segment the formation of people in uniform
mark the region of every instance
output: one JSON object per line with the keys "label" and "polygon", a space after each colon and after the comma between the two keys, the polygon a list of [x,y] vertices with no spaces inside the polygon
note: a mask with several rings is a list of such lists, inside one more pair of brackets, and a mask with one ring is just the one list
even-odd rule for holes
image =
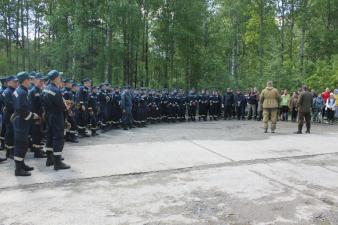
{"label": "formation of people in uniform", "polygon": [[[0,91],[0,103],[2,120],[1,125],[1,149],[6,151],[6,157],[0,158],[0,162],[10,159],[15,160],[15,176],[30,176],[33,169],[25,163],[25,158],[28,151],[32,152],[35,158],[46,158],[46,167],[53,167],[55,171],[71,168],[64,161],[62,154],[65,141],[77,143],[79,138],[99,135],[98,131],[103,132],[120,128],[126,130],[138,127],[145,127],[149,124],[162,122],[169,123],[192,121],[204,121],[211,120],[216,121],[220,119],[229,120],[235,118],[239,120],[245,119],[247,114],[247,119],[264,121],[264,132],[268,133],[268,121],[271,120],[271,132],[274,133],[276,129],[277,117],[282,96],[269,80],[266,87],[260,94],[255,87],[246,96],[239,88],[234,92],[229,88],[222,94],[217,90],[210,91],[206,89],[197,92],[194,88],[187,92],[182,89],[170,91],[166,89],[161,91],[142,88],[133,90],[129,85],[121,90],[118,86],[114,88],[106,81],[98,86],[93,86],[91,79],[84,79],[79,83],[70,79],[62,79],[61,73],[56,70],[51,70],[45,77],[42,73],[32,72],[21,72],[14,76],[10,76],[0,79],[2,85]],[[307,133],[310,133],[310,125],[313,96],[304,85],[298,101],[299,117],[299,124],[297,133],[302,133],[303,121],[306,121]]]}

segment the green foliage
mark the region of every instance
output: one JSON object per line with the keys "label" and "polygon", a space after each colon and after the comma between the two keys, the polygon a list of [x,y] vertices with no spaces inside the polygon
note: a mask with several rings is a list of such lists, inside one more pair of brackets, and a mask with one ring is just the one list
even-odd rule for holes
{"label": "green foliage", "polygon": [[193,0],[189,1],[177,0],[80,0],[73,1],[65,0],[23,0],[13,1],[5,0],[0,2],[0,47],[0,71],[2,75],[15,73],[22,70],[37,70],[45,72],[52,68],[57,68],[68,76],[79,80],[85,77],[91,77],[97,83],[107,80],[117,86],[127,84],[157,88],[167,87],[172,88],[215,88],[223,90],[227,87],[247,89],[249,87],[263,88],[267,80],[273,80],[278,88],[296,89],[304,83],[317,90],[321,90],[327,86],[331,88],[337,87],[338,78],[338,0]]}

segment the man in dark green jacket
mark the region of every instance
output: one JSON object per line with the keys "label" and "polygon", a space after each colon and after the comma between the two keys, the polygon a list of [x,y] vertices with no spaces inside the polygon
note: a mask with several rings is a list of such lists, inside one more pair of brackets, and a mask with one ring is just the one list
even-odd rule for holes
{"label": "man in dark green jacket", "polygon": [[298,134],[302,134],[302,130],[304,121],[305,118],[307,128],[306,133],[310,133],[311,121],[311,114],[313,98],[312,94],[308,91],[308,89],[305,85],[302,87],[302,91],[299,97],[298,104],[297,103],[298,111],[298,131],[294,133]]}

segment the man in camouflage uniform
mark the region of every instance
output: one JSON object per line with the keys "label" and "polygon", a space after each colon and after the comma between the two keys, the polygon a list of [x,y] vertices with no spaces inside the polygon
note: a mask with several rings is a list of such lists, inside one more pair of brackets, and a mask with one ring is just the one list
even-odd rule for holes
{"label": "man in camouflage uniform", "polygon": [[277,111],[280,99],[280,95],[277,89],[273,87],[273,85],[272,81],[268,81],[270,82],[267,82],[267,86],[261,93],[260,100],[263,110],[263,112],[264,133],[268,133],[268,123],[270,117],[271,119],[271,132],[275,134],[277,119]]}

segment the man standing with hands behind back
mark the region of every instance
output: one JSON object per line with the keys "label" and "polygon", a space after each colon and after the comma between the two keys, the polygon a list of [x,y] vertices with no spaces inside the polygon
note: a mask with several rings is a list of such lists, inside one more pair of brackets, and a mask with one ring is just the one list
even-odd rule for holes
{"label": "man standing with hands behind back", "polygon": [[311,119],[311,113],[313,100],[313,96],[312,95],[308,90],[307,86],[304,85],[302,88],[302,92],[300,93],[299,98],[297,105],[298,109],[298,131],[294,133],[297,134],[302,134],[302,130],[304,121],[305,118],[307,128],[306,133],[310,133]]}
{"label": "man standing with hands behind back", "polygon": [[277,111],[280,99],[280,97],[279,93],[277,89],[273,87],[273,85],[272,81],[268,81],[267,83],[267,87],[261,92],[260,100],[263,110],[263,112],[264,133],[268,133],[268,122],[270,117],[271,119],[271,133],[275,133],[276,126],[277,120]]}

